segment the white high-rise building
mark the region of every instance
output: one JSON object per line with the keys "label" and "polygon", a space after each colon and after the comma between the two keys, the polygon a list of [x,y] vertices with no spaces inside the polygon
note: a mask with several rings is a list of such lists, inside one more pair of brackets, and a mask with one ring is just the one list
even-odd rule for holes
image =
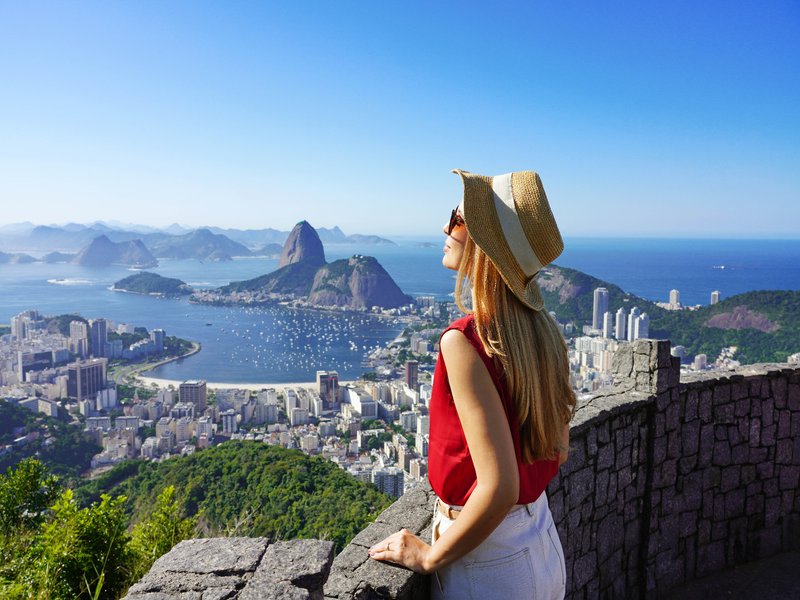
{"label": "white high-rise building", "polygon": [[229,409],[221,414],[223,428],[223,432],[228,434],[232,433],[236,433],[238,430],[237,415],[235,410]]}
{"label": "white high-rise building", "polygon": [[592,327],[594,330],[598,330],[602,329],[603,323],[603,316],[608,310],[608,292],[606,288],[601,287],[594,290],[593,315]]}
{"label": "white high-rise building", "polygon": [[680,292],[676,289],[672,289],[669,294],[669,302],[670,308],[676,309],[681,307],[680,300]]}
{"label": "white high-rise building", "polygon": [[643,313],[637,317],[634,324],[635,326],[634,336],[633,339],[643,339],[649,337],[649,317],[647,313]]}
{"label": "white high-rise building", "polygon": [[720,292],[717,290],[711,292],[710,303],[712,305],[714,305],[718,303],[720,299]]}
{"label": "white high-rise building", "polygon": [[638,307],[633,307],[630,312],[628,316],[627,325],[627,340],[632,342],[635,338],[635,323],[640,313]]}
{"label": "white high-rise building", "polygon": [[603,316],[603,338],[611,338],[613,330],[613,320],[614,318],[611,312],[606,311]]}
{"label": "white high-rise building", "polygon": [[624,308],[620,307],[616,313],[615,336],[617,340],[622,340],[626,339],[626,316]]}

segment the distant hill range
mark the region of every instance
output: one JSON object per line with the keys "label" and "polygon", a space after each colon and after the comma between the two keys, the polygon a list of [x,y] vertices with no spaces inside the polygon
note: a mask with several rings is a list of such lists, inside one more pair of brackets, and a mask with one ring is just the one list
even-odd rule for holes
{"label": "distant hill range", "polygon": [[[89,225],[71,223],[61,226],[38,226],[31,223],[18,223],[0,227],[0,249],[8,251],[20,251],[41,253],[54,251],[73,253],[88,246],[96,238],[103,236],[116,243],[140,240],[156,258],[194,258],[202,260],[226,260],[226,257],[271,255],[276,253],[272,245],[283,245],[291,232],[269,228],[244,230],[213,227],[187,228],[177,224],[161,229],[146,226],[114,222],[97,222]],[[345,235],[339,227],[318,230],[321,240],[327,244],[394,245],[391,240],[372,235]]]}
{"label": "distant hill range", "polygon": [[115,265],[122,265],[143,268],[156,267],[159,263],[139,239],[116,243],[111,241],[107,236],[101,235],[94,239],[71,260],[76,264],[94,267]]}
{"label": "distant hill range", "polygon": [[146,272],[140,272],[116,282],[112,287],[116,290],[142,294],[172,297],[191,294],[193,289],[187,284],[179,279],[173,278],[168,278],[154,273]]}
{"label": "distant hill range", "polygon": [[579,330],[592,319],[594,288],[605,287],[608,291],[610,312],[614,313],[622,307],[627,314],[634,305],[650,317],[649,338],[670,339],[673,345],[683,345],[691,357],[703,353],[712,361],[716,358],[723,347],[736,346],[738,350],[734,358],[744,364],[763,362],[785,362],[789,355],[800,352],[800,291],[756,291],[732,296],[716,304],[693,310],[672,311],[659,307],[655,303],[625,292],[620,287],[573,269],[551,265],[541,271],[537,277],[547,309],[553,311],[559,320],[574,323]]}
{"label": "distant hill range", "polygon": [[391,277],[375,258],[358,255],[328,263],[325,259],[323,244],[316,230],[306,221],[301,221],[294,228],[284,244],[277,271],[246,281],[234,282],[217,290],[223,296],[238,292],[255,292],[263,294],[279,294],[304,300],[316,306],[339,307],[361,310],[377,306],[384,308],[393,308],[413,302],[412,298],[403,293]]}

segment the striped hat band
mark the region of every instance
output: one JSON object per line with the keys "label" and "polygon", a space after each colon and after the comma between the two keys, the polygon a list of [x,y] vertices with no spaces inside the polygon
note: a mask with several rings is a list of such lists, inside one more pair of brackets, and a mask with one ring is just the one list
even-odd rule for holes
{"label": "striped hat band", "polygon": [[543,309],[543,300],[534,277],[543,267],[553,261],[563,250],[563,242],[538,174],[530,171],[517,172],[491,177],[482,176],[459,170],[453,171],[461,176],[464,186],[463,215],[469,233],[475,242],[488,256],[514,294],[524,303],[535,310]]}

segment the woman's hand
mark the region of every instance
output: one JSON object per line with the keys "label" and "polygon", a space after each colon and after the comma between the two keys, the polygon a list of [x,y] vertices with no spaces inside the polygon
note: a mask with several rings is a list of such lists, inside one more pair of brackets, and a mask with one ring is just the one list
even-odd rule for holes
{"label": "woman's hand", "polygon": [[372,559],[383,561],[389,561],[406,567],[416,572],[423,574],[431,573],[431,569],[428,564],[428,559],[431,547],[406,529],[402,529],[374,545],[369,550],[369,554]]}

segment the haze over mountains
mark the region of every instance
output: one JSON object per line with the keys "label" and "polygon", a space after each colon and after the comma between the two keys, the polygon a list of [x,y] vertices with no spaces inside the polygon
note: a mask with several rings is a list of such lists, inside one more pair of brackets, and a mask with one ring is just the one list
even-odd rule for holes
{"label": "haze over mountains", "polygon": [[[271,256],[279,253],[290,233],[270,228],[245,230],[210,227],[190,229],[174,224],[161,230],[147,226],[97,222],[89,225],[71,223],[61,226],[38,226],[31,223],[18,223],[0,227],[0,249],[14,254],[0,253],[0,263],[13,263],[32,262],[37,259],[24,253],[48,254],[41,259],[47,262],[62,262],[73,261],[86,266],[100,266],[114,264],[143,267],[156,266],[158,258],[223,261],[242,256]],[[391,240],[370,235],[346,235],[337,227],[330,229],[320,228],[317,233],[322,242],[329,244],[349,243],[393,245]],[[129,245],[135,241],[137,245],[136,251]]]}

